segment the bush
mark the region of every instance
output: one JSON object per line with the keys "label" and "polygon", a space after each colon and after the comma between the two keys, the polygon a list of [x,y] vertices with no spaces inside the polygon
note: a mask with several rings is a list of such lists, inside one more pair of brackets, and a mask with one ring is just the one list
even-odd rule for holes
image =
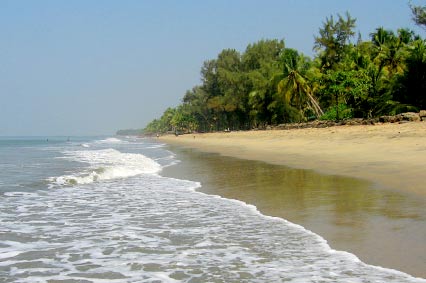
{"label": "bush", "polygon": [[[352,108],[350,108],[345,104],[339,104],[338,107],[339,116],[339,120],[344,119],[349,119],[353,118],[353,112]],[[338,120],[337,117],[336,107],[331,107],[325,114],[320,117],[320,120]]]}

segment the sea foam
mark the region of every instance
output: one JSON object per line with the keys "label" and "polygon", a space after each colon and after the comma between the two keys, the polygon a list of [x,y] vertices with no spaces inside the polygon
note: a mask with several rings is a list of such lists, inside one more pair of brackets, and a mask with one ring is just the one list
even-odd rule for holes
{"label": "sea foam", "polygon": [[102,144],[102,143],[107,144],[112,144],[127,143],[127,141],[125,140],[120,139],[112,137],[107,138],[102,140],[95,141],[95,143]]}
{"label": "sea foam", "polygon": [[109,148],[108,149],[94,150],[84,150],[64,151],[64,159],[85,163],[90,165],[82,171],[71,174],[64,175],[56,177],[51,177],[47,179],[53,183],[51,184],[60,186],[67,185],[86,184],[98,181],[130,177],[142,174],[154,174],[159,172],[162,167],[155,161],[141,154],[133,153],[123,153],[115,149]]}
{"label": "sea foam", "polygon": [[[80,164],[75,171],[51,179],[56,186],[72,183],[76,186],[63,186],[61,190],[42,190],[29,193],[21,192],[5,192],[0,203],[1,235],[0,252],[0,278],[7,282],[231,282],[390,282],[426,282],[423,278],[416,278],[398,271],[367,265],[351,254],[332,250],[324,239],[300,226],[279,218],[264,216],[253,206],[240,201],[205,194],[196,191],[202,184],[191,181],[163,177],[158,174],[163,166],[171,163],[174,157],[167,152],[148,154],[151,158],[136,152],[141,148],[128,143],[105,140],[101,143],[90,143],[90,148],[75,147],[60,151],[64,157],[56,160]],[[113,148],[115,143],[120,150],[128,150],[134,153],[122,152]]]}
{"label": "sea foam", "polygon": [[[241,202],[195,192],[200,183],[163,177],[153,174],[144,174],[121,182],[96,183],[15,198],[11,196],[1,205],[0,216],[3,221],[5,237],[12,239],[4,242],[0,249],[0,270],[9,270],[3,275],[6,280],[14,278],[15,282],[83,281],[88,282],[296,282],[426,282],[403,273],[364,264],[351,254],[332,250],[321,237],[285,220],[262,216],[256,208]],[[17,212],[18,207],[25,208],[22,212]]]}

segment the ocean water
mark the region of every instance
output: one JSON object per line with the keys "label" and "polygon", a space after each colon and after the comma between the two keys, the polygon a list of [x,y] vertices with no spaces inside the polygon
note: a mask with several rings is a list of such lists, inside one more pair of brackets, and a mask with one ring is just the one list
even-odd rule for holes
{"label": "ocean water", "polygon": [[262,215],[253,207],[242,202],[196,192],[202,184],[188,180],[163,177],[160,170],[168,166],[179,166],[179,160],[162,145],[145,139],[105,137],[87,138],[39,137],[40,138],[0,138],[0,282],[422,282],[426,281],[395,270],[367,265],[350,253],[332,250],[324,239],[300,226],[282,219]]}

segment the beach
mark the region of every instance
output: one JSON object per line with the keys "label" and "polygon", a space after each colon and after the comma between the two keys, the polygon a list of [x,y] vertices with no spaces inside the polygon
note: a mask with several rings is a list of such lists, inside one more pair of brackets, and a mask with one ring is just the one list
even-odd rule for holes
{"label": "beach", "polygon": [[289,166],[294,168],[309,169],[328,174],[354,177],[369,180],[379,186],[424,196],[426,195],[426,186],[424,186],[424,180],[426,176],[425,164],[426,156],[426,123],[414,123],[349,126],[341,126],[326,128],[317,128],[285,130],[251,131],[223,133],[212,133],[175,136],[163,136],[159,139],[164,142],[198,149],[207,152],[218,153],[222,155],[252,160],[264,161],[268,163]]}
{"label": "beach", "polygon": [[425,283],[424,277],[426,216],[426,201],[417,195],[381,188],[366,180],[319,173],[313,170],[297,169],[285,166],[203,152],[192,148],[165,144],[152,139],[131,137],[72,137],[69,142],[66,137],[14,137],[0,138],[0,155],[2,159],[0,174],[0,277],[3,282],[257,282],[339,282]]}
{"label": "beach", "polygon": [[177,154],[181,164],[163,169],[166,176],[185,176],[202,184],[201,191],[243,201],[256,206],[263,214],[283,218],[306,228],[324,237],[334,249],[351,252],[367,263],[399,270],[425,278],[426,250],[423,240],[426,236],[426,191],[423,184],[426,176],[424,165],[426,158],[426,122],[400,124],[385,124],[287,130],[277,130],[219,133],[193,134],[177,136],[160,136],[159,141],[169,144],[171,150]]}

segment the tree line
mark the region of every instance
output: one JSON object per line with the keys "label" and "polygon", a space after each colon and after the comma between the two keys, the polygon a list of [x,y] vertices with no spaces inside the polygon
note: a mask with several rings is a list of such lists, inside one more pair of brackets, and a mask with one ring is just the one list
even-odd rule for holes
{"label": "tree line", "polygon": [[[227,129],[234,130],[257,128],[285,123],[300,122],[318,119],[337,120],[351,118],[368,118],[426,109],[426,41],[409,29],[388,30],[380,26],[370,34],[368,40],[362,40],[360,35],[355,33],[356,20],[348,14],[327,17],[315,38],[314,49],[316,56],[311,58],[292,48],[286,48],[284,40],[272,39],[264,39],[248,45],[243,54],[234,49],[224,49],[218,54],[217,58],[205,61],[201,69],[201,83],[186,92],[180,105],[174,108],[168,108],[161,117],[150,122],[144,130],[144,134],[151,134],[169,132],[215,131]],[[412,6],[413,18],[418,25],[426,27],[426,6]]]}

